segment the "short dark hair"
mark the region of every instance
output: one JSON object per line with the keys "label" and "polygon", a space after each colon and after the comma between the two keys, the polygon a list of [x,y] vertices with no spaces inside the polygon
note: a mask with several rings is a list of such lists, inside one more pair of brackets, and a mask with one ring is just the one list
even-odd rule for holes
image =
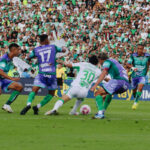
{"label": "short dark hair", "polygon": [[19,48],[18,47],[20,46],[18,44],[14,43],[13,43],[9,45],[9,50],[10,52],[13,47]]}
{"label": "short dark hair", "polygon": [[101,52],[98,57],[98,59],[104,60],[108,59],[108,57],[107,53]]}
{"label": "short dark hair", "polygon": [[145,47],[145,43],[141,43],[136,46],[140,46]]}
{"label": "short dark hair", "polygon": [[96,55],[91,55],[93,56],[89,57],[89,62],[94,65],[97,65],[98,63],[98,59]]}
{"label": "short dark hair", "polygon": [[47,34],[44,34],[40,35],[40,42],[44,42],[47,38],[48,40],[48,35]]}

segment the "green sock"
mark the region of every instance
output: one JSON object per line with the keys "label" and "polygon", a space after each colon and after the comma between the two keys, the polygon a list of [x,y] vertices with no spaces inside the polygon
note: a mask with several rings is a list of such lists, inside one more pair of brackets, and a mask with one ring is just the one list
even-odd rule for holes
{"label": "green sock", "polygon": [[136,95],[134,102],[138,103],[136,102],[138,102],[140,97],[142,94],[143,93],[138,91],[137,90]]}
{"label": "green sock", "polygon": [[103,102],[103,97],[99,95],[97,96],[96,97],[96,104],[98,108],[99,111],[104,109]]}
{"label": "green sock", "polygon": [[106,110],[110,103],[112,99],[112,94],[111,96],[110,94],[106,96],[104,104],[104,109]]}
{"label": "green sock", "polygon": [[9,105],[13,102],[14,102],[17,97],[20,93],[20,92],[15,90],[15,91],[12,92],[10,96],[10,97],[6,103],[8,105]]}
{"label": "green sock", "polygon": [[48,94],[48,95],[44,97],[44,98],[40,103],[41,107],[42,107],[50,101],[53,97],[52,95]]}
{"label": "green sock", "polygon": [[32,101],[33,101],[35,96],[35,92],[30,92],[29,97],[28,95],[27,105],[30,104],[31,106]]}

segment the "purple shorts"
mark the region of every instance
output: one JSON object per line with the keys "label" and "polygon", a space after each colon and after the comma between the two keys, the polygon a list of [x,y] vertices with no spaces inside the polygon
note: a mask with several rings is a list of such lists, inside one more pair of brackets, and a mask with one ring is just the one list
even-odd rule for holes
{"label": "purple shorts", "polygon": [[146,77],[134,77],[136,78],[132,78],[132,82],[131,83],[133,89],[135,89],[138,85],[139,84],[146,84]]}
{"label": "purple shorts", "polygon": [[0,79],[0,86],[2,89],[3,90],[6,92],[8,92],[9,88],[8,90],[9,85],[11,85],[14,81],[7,79]]}
{"label": "purple shorts", "polygon": [[106,83],[105,82],[102,86],[108,93],[112,95],[113,94],[117,94],[122,93],[126,91],[127,91],[127,90],[129,87],[129,83],[127,81],[123,80],[112,79],[110,80]]}
{"label": "purple shorts", "polygon": [[56,75],[49,75],[39,74],[35,77],[34,81],[33,86],[35,86],[43,88],[47,87],[49,91],[50,90],[56,90],[57,88],[57,82]]}

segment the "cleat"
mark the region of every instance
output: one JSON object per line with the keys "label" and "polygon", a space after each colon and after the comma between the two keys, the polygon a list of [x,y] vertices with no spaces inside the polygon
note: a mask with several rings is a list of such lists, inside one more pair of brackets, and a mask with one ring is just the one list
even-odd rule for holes
{"label": "cleat", "polygon": [[104,114],[98,114],[98,113],[93,117],[91,118],[94,119],[104,119],[105,118]]}
{"label": "cleat", "polygon": [[79,115],[79,112],[72,112],[72,111],[68,114],[71,115],[75,115],[75,116]]}
{"label": "cleat", "polygon": [[138,105],[138,103],[136,103],[132,105],[132,109],[135,110],[137,109]]}
{"label": "cleat", "polygon": [[13,113],[13,111],[11,107],[9,106],[11,105],[4,104],[2,108],[4,110],[8,112],[9,113]]}
{"label": "cleat", "polygon": [[34,115],[38,115],[39,108],[38,110],[37,106],[33,106],[32,108],[34,112]]}
{"label": "cleat", "polygon": [[28,106],[24,107],[22,111],[21,110],[20,115],[25,115],[31,107],[29,104]]}
{"label": "cleat", "polygon": [[51,110],[47,112],[46,111],[45,115],[58,115],[58,112],[55,110]]}

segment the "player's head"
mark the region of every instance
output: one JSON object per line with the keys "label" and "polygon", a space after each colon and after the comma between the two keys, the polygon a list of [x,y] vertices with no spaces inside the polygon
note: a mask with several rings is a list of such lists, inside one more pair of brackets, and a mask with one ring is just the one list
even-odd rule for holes
{"label": "player's head", "polygon": [[107,61],[108,57],[107,53],[101,52],[103,53],[100,53],[98,57],[100,64],[102,64],[106,59]]}
{"label": "player's head", "polygon": [[11,53],[14,57],[19,55],[21,52],[21,50],[18,44],[14,43],[13,43],[9,45],[9,53]]}
{"label": "player's head", "polygon": [[138,44],[137,49],[137,51],[138,55],[142,55],[144,52],[144,44]]}
{"label": "player's head", "polygon": [[47,34],[44,34],[40,35],[40,43],[41,45],[45,45],[49,44],[48,35]]}
{"label": "player's head", "polygon": [[62,63],[58,63],[58,67],[57,65],[58,69],[62,68],[63,64]]}
{"label": "player's head", "polygon": [[89,62],[94,65],[97,65],[98,64],[98,60],[97,56],[94,55],[89,58]]}

